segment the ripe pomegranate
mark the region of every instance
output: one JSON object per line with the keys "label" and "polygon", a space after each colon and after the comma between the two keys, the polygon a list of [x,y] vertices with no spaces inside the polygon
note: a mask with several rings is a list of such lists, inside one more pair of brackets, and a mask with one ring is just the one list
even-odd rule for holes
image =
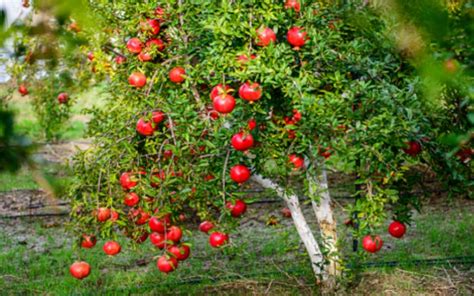
{"label": "ripe pomegranate", "polygon": [[248,129],[251,131],[255,129],[257,125],[256,120],[254,119],[250,119],[248,122]]}
{"label": "ripe pomegranate", "polygon": [[210,181],[214,179],[215,179],[214,175],[210,174],[205,175],[203,179],[205,180],[203,181]]}
{"label": "ripe pomegranate", "polygon": [[127,48],[131,53],[138,54],[142,51],[143,45],[141,41],[137,38],[132,38],[127,41]]}
{"label": "ripe pomegranate", "polygon": [[110,221],[114,222],[118,220],[119,218],[119,213],[117,211],[113,210],[111,210]]}
{"label": "ripe pomegranate", "polygon": [[262,91],[260,86],[258,83],[254,82],[255,83],[245,82],[239,89],[239,96],[243,99],[249,101],[256,101],[260,99],[262,95]]}
{"label": "ripe pomegranate", "polygon": [[466,164],[470,162],[474,153],[474,149],[470,148],[463,148],[456,153],[456,157],[458,158],[461,163]]}
{"label": "ripe pomegranate", "polygon": [[165,12],[163,8],[159,7],[158,6],[155,10],[155,16],[156,16],[158,20],[164,20],[164,18]]}
{"label": "ripe pomegranate", "polygon": [[170,245],[170,243],[166,242],[166,238],[164,234],[156,232],[152,232],[150,236],[150,240],[152,244],[161,249],[165,248],[166,244]]}
{"label": "ripe pomegranate", "polygon": [[333,31],[336,30],[336,25],[338,21],[336,20],[330,20],[328,23],[328,28]]}
{"label": "ripe pomegranate", "polygon": [[214,228],[214,224],[212,222],[208,221],[203,221],[199,226],[199,230],[202,232],[207,233],[212,229]]}
{"label": "ripe pomegranate", "polygon": [[227,234],[220,232],[215,232],[211,234],[209,238],[209,242],[212,247],[216,248],[220,247],[224,245],[228,242],[229,238]]}
{"label": "ripe pomegranate", "polygon": [[276,42],[276,35],[272,29],[264,27],[263,27],[257,30],[257,40],[256,44],[259,46],[268,46],[270,43],[275,42]]}
{"label": "ripe pomegranate", "polygon": [[303,31],[303,29],[299,27],[292,27],[287,33],[287,39],[291,46],[292,45],[294,49],[298,49],[303,46],[306,42],[307,37],[307,33]]}
{"label": "ripe pomegranate", "polygon": [[132,175],[130,172],[124,172],[120,177],[120,183],[121,185],[124,190],[129,190],[136,186],[137,184]]}
{"label": "ripe pomegranate", "polygon": [[72,22],[68,27],[68,29],[72,31],[77,33],[81,31],[81,29],[77,23],[76,22]]}
{"label": "ripe pomegranate", "polygon": [[116,254],[120,253],[121,249],[121,248],[120,244],[114,241],[109,241],[105,243],[103,247],[103,250],[107,255],[112,256],[116,255]]}
{"label": "ripe pomegranate", "polygon": [[29,91],[28,93],[28,90],[24,84],[20,84],[22,85],[19,85],[18,92],[23,96],[28,95]]}
{"label": "ripe pomegranate", "polygon": [[96,237],[93,235],[88,235],[84,234],[82,235],[81,246],[83,248],[91,248],[95,246],[97,241]]}
{"label": "ripe pomegranate", "polygon": [[232,216],[235,217],[239,217],[243,215],[246,212],[247,206],[245,202],[239,199],[234,202],[233,204],[230,200],[226,204],[226,209],[227,207],[230,211]]}
{"label": "ripe pomegranate", "polygon": [[153,38],[151,39],[149,39],[146,43],[146,47],[150,49],[155,45],[158,51],[163,51],[165,49],[165,45],[163,41],[164,40]]}
{"label": "ripe pomegranate", "polygon": [[156,172],[151,175],[150,181],[150,185],[155,188],[159,186],[161,180],[165,180],[166,178],[166,173],[162,170],[158,171],[160,172]]}
{"label": "ripe pomegranate", "polygon": [[168,248],[168,252],[172,254],[174,258],[175,258],[179,261],[183,261],[187,259],[189,257],[190,253],[190,247],[187,245],[180,244],[182,245],[173,245]]}
{"label": "ripe pomegranate", "polygon": [[156,217],[152,217],[149,221],[149,226],[152,231],[160,233],[165,233],[167,228],[170,226],[170,215],[168,214],[161,218]]}
{"label": "ripe pomegranate", "polygon": [[218,112],[210,107],[210,110],[208,107],[208,116],[211,118],[209,119],[215,120],[219,118],[219,112]]}
{"label": "ripe pomegranate", "polygon": [[417,156],[421,151],[422,148],[420,143],[416,141],[411,141],[404,143],[408,146],[407,147],[402,150],[407,154],[413,157]]}
{"label": "ripe pomegranate", "polygon": [[286,0],[285,5],[285,9],[294,9],[295,12],[300,12],[301,7],[300,6],[299,0]]}
{"label": "ripe pomegranate", "polygon": [[95,57],[93,53],[94,52],[89,52],[87,55],[87,57],[89,61],[93,61]]}
{"label": "ripe pomegranate", "polygon": [[141,88],[146,85],[147,79],[147,78],[143,73],[139,72],[134,72],[129,76],[128,80],[129,84],[134,87]]}
{"label": "ripe pomegranate", "polygon": [[231,89],[231,87],[227,85],[225,86],[221,85],[223,84],[218,84],[211,90],[210,95],[211,101],[215,101],[213,100],[218,96],[223,94],[227,94]]}
{"label": "ripe pomegranate", "polygon": [[362,245],[363,247],[367,252],[374,253],[378,252],[382,247],[383,246],[383,242],[381,238],[378,235],[374,237],[370,236],[372,235],[368,235],[363,238]]}
{"label": "ripe pomegranate", "polygon": [[302,119],[302,115],[301,114],[297,109],[294,109],[293,112],[292,120],[296,123],[300,121]]}
{"label": "ripe pomegranate", "polygon": [[287,218],[291,218],[292,215],[290,209],[286,207],[281,210],[281,215],[282,213],[283,217]]}
{"label": "ripe pomegranate", "polygon": [[138,204],[140,199],[138,195],[136,193],[132,192],[131,193],[127,193],[124,199],[124,204],[130,207],[133,207]]}
{"label": "ripe pomegranate", "polygon": [[172,150],[167,150],[163,151],[163,157],[166,159],[171,159],[173,157],[173,153]]}
{"label": "ripe pomegranate", "polygon": [[170,240],[176,243],[179,242],[182,237],[182,230],[177,226],[171,226],[168,231],[166,235],[166,239],[169,240]]}
{"label": "ripe pomegranate", "polygon": [[185,80],[185,76],[186,72],[184,68],[180,67],[174,67],[169,73],[169,79],[174,83],[181,83]]}
{"label": "ripe pomegranate", "polygon": [[304,159],[301,157],[296,155],[296,154],[293,154],[289,155],[289,160],[293,165],[295,170],[296,170],[300,169],[304,167]]}
{"label": "ripe pomegranate", "polygon": [[247,181],[250,177],[251,174],[249,169],[244,165],[234,165],[230,170],[230,176],[232,180],[238,183],[242,183]]}
{"label": "ripe pomegranate", "polygon": [[131,237],[134,241],[140,244],[144,242],[145,242],[149,235],[147,231],[143,230],[143,231],[136,233],[134,233]]}
{"label": "ripe pomegranate", "polygon": [[345,132],[349,129],[348,128],[346,125],[343,124],[340,124],[339,126],[338,124],[336,128],[338,131]]}
{"label": "ripe pomegranate", "polygon": [[152,122],[144,120],[143,118],[140,118],[137,122],[136,126],[136,130],[140,135],[145,136],[152,136],[155,130],[153,126]]}
{"label": "ripe pomegranate", "polygon": [[158,269],[162,272],[167,273],[174,271],[178,266],[178,260],[175,258],[171,256],[163,255],[158,259],[157,264]]}
{"label": "ripe pomegranate", "polygon": [[150,218],[150,214],[144,211],[143,209],[139,208],[137,209],[135,209],[129,212],[129,218],[133,221],[135,221],[135,224],[138,225],[143,225],[147,223]]}
{"label": "ripe pomegranate", "polygon": [[452,58],[447,60],[446,60],[443,65],[445,70],[449,73],[454,74],[452,73],[456,73],[459,67],[459,64],[457,60]]}
{"label": "ripe pomegranate", "polygon": [[86,262],[84,261],[76,261],[71,265],[69,270],[71,275],[76,278],[80,280],[87,277],[90,273],[91,269],[90,265]]}
{"label": "ripe pomegranate", "polygon": [[115,62],[120,65],[121,64],[123,64],[126,60],[126,58],[124,56],[118,55],[115,58]]}
{"label": "ripe pomegranate", "polygon": [[138,56],[138,59],[142,62],[147,62],[152,60],[153,58],[151,54],[149,49],[147,48],[146,47],[143,51],[142,50]]}
{"label": "ripe pomegranate", "polygon": [[165,118],[165,113],[164,113],[160,111],[153,111],[152,114],[152,121],[157,125],[162,122]]}
{"label": "ripe pomegranate", "polygon": [[69,97],[67,93],[63,92],[64,93],[60,93],[57,98],[60,105],[61,104],[66,104],[68,101]]}
{"label": "ripe pomegranate", "polygon": [[234,148],[235,149],[239,151],[244,151],[250,148],[254,145],[254,140],[252,135],[250,134],[245,134],[244,132],[240,132],[238,133],[233,135],[231,139],[231,143]]}
{"label": "ripe pomegranate", "polygon": [[289,139],[293,139],[296,138],[296,131],[292,130],[288,130],[287,133],[288,133],[288,137]]}
{"label": "ripe pomegranate", "polygon": [[287,116],[285,117],[284,118],[285,125],[295,125],[296,123],[294,119]]}
{"label": "ripe pomegranate", "polygon": [[110,217],[111,216],[111,212],[110,209],[103,207],[102,207],[97,210],[97,218],[99,222],[103,222],[107,221]]}
{"label": "ripe pomegranate", "polygon": [[149,32],[154,35],[157,35],[160,31],[160,24],[159,20],[155,19],[147,19],[146,21],[142,22],[141,23],[141,30],[144,32]]}
{"label": "ripe pomegranate", "polygon": [[393,221],[389,226],[388,231],[393,237],[400,238],[405,234],[406,230],[406,226],[402,223],[398,221]]}
{"label": "ripe pomegranate", "polygon": [[234,97],[228,94],[223,94],[216,96],[213,102],[213,106],[216,111],[220,113],[226,114],[232,112],[232,111],[235,107],[236,102],[235,101]]}
{"label": "ripe pomegranate", "polygon": [[321,149],[322,148],[318,148],[319,152],[320,153],[318,154],[326,159],[328,159],[331,155],[331,148],[329,147],[328,147]]}

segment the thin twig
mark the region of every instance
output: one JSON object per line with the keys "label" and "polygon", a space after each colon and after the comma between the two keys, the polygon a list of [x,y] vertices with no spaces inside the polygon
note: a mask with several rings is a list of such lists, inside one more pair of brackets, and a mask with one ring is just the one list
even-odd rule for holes
{"label": "thin twig", "polygon": [[109,45],[105,45],[104,44],[103,49],[105,49],[105,51],[108,51],[114,53],[116,55],[126,58],[126,56],[121,53],[117,51]]}
{"label": "thin twig", "polygon": [[[184,21],[182,13],[180,11],[179,17],[180,27],[182,31],[184,26]],[[188,36],[186,35],[184,31],[182,32],[184,32],[183,39],[183,41],[186,48],[187,46],[188,40]],[[178,0],[178,6],[181,10],[182,6],[182,0]]]}
{"label": "thin twig", "polygon": [[149,87],[146,92],[145,95],[148,97],[154,84],[154,81],[159,71],[159,69],[157,69],[152,76],[151,81]]}
{"label": "thin twig", "polygon": [[267,289],[265,290],[264,295],[267,295],[269,292],[272,286],[274,280],[271,280],[269,284],[268,285]]}
{"label": "thin twig", "polygon": [[223,205],[225,208],[226,200],[226,179],[227,167],[230,155],[231,150],[228,148],[227,147],[227,152],[223,168],[222,175],[222,187],[223,201]]}
{"label": "thin twig", "polygon": [[177,146],[177,142],[174,131],[174,123],[170,115],[168,115],[169,123],[169,127],[173,141],[175,146]]}

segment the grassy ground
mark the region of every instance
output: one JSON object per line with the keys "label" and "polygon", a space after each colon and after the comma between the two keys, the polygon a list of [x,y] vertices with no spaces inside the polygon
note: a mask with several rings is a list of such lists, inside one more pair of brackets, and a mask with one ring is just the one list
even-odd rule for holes
{"label": "grassy ground", "polygon": [[15,190],[34,190],[41,189],[37,182],[38,175],[48,181],[57,194],[61,194],[67,185],[73,180],[64,166],[60,164],[48,163],[41,162],[37,164],[37,168],[34,173],[32,169],[25,167],[16,173],[4,172],[0,172],[0,193]]}
{"label": "grassy ground", "polygon": [[[91,250],[82,250],[78,253],[71,248],[72,243],[64,231],[63,220],[45,221],[47,220],[8,220],[9,225],[0,236],[0,288],[8,294],[29,294],[74,295],[89,294],[112,295],[137,294],[156,295],[182,294],[213,295],[261,295],[267,293],[273,295],[313,295],[318,293],[313,281],[311,270],[290,220],[282,220],[278,227],[270,227],[256,221],[251,227],[242,226],[238,233],[232,235],[232,246],[223,250],[214,250],[207,245],[207,236],[196,231],[185,237],[192,245],[192,256],[172,274],[164,275],[157,270],[153,257],[159,254],[148,241],[135,250],[128,242],[122,240],[123,252],[115,257],[106,257],[101,250],[102,240]],[[428,205],[424,213],[417,215],[405,238],[398,240],[384,236],[385,246],[378,255],[359,254],[361,262],[421,259],[474,255],[474,238],[471,233],[474,228],[474,202],[453,203],[450,208]],[[472,266],[403,266],[392,268],[367,269],[358,277],[346,282],[338,292],[344,295],[450,295],[455,292],[461,295],[468,295],[473,292],[474,270]],[[68,267],[77,257],[88,261],[93,269],[91,276],[83,281],[77,281],[68,274]],[[251,207],[248,216],[255,217],[261,215],[262,208]],[[267,211],[276,213],[278,209],[269,207]],[[350,238],[346,237],[345,244],[350,245]],[[380,233],[386,233],[385,229],[380,229]],[[7,229],[15,229],[13,234]],[[345,234],[341,228],[341,237]]]}
{"label": "grassy ground", "polygon": [[0,173],[0,192],[5,191],[9,191],[19,189],[38,189],[38,186],[33,177],[30,171],[25,168],[16,173],[4,172]]}

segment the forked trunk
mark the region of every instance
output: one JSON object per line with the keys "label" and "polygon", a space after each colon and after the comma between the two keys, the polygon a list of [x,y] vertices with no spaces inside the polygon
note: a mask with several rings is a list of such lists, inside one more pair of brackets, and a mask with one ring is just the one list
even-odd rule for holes
{"label": "forked trunk", "polygon": [[324,282],[327,277],[322,268],[324,263],[324,259],[319,246],[302,212],[298,198],[298,196],[293,194],[288,194],[284,189],[274,182],[259,175],[254,175],[252,179],[266,189],[274,189],[279,197],[283,198],[291,212],[293,221],[298,233],[305,246],[307,252],[309,256],[313,271],[318,279],[322,278]]}

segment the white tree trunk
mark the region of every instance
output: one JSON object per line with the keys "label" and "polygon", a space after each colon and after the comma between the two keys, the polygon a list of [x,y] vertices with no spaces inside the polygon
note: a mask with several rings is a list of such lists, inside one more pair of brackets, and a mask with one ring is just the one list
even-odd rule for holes
{"label": "white tree trunk", "polygon": [[329,252],[328,259],[329,263],[326,267],[326,271],[329,276],[335,277],[339,275],[340,271],[338,267],[338,252],[336,244],[337,240],[337,232],[336,223],[331,206],[331,199],[329,191],[326,171],[323,167],[319,176],[310,176],[308,173],[309,191],[312,201],[312,206],[318,222],[323,240]]}
{"label": "white tree trunk", "polygon": [[325,262],[319,246],[315,239],[313,234],[303,214],[299,203],[298,196],[292,194],[288,194],[284,189],[274,182],[259,175],[253,175],[252,179],[266,189],[272,189],[276,191],[277,195],[283,198],[291,212],[292,218],[295,226],[300,237],[304,244],[310,259],[313,270],[316,276],[326,280],[327,277],[321,268]]}

